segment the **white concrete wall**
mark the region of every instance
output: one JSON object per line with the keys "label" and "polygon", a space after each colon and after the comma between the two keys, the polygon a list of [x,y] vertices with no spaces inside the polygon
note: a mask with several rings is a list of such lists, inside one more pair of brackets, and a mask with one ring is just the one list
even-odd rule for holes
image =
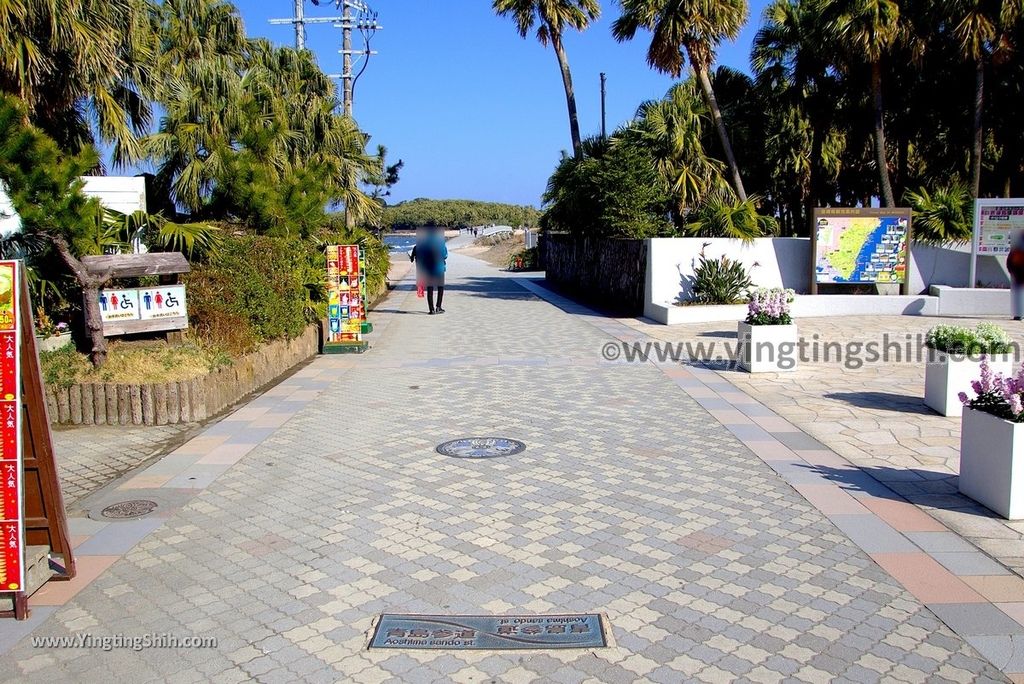
{"label": "white concrete wall", "polygon": [[[912,246],[911,292],[923,292],[933,285],[947,285],[953,287],[968,287],[970,254],[970,248],[969,244],[938,247],[916,244]],[[1008,288],[1010,283],[1005,263],[1005,256],[984,256],[977,259],[977,281],[985,288]]]}
{"label": "white concrete wall", "polygon": [[[648,241],[648,300],[661,304],[690,299],[692,292],[692,278],[702,247],[709,258],[717,258],[724,254],[739,260],[747,267],[756,286],[792,288],[799,292],[807,292],[810,280],[810,240],[806,238],[759,238],[750,243],[730,239],[676,238],[656,238]],[[931,285],[968,286],[970,250],[968,245],[939,247],[916,244],[911,249],[911,293],[926,294]],[[985,287],[1009,288],[1009,280],[1004,257],[980,257],[978,261],[978,281]]]}
{"label": "white concrete wall", "polygon": [[[806,238],[759,238],[750,243],[728,239],[682,238],[657,238],[648,240],[648,257],[645,316],[666,324],[702,321],[734,320],[746,314],[743,307],[676,306],[676,302],[689,300],[692,295],[692,279],[702,249],[708,258],[716,259],[724,254],[741,262],[748,270],[755,286],[792,288],[799,293],[809,289],[811,263],[810,240]],[[910,296],[826,295],[819,297],[799,297],[792,308],[795,316],[879,314],[928,315],[948,314],[1005,315],[1010,311],[1008,290],[967,291],[954,289],[968,286],[970,246],[935,247],[915,244],[911,250]],[[1009,280],[1003,257],[983,257],[978,261],[978,280],[987,288],[1008,288]],[[950,286],[929,291],[931,285]]]}
{"label": "white concrete wall", "polygon": [[798,291],[806,291],[809,285],[810,271],[810,240],[805,238],[759,238],[749,243],[725,238],[655,238],[648,241],[647,301],[662,305],[671,305],[680,300],[686,301],[692,297],[692,279],[702,248],[706,257],[716,259],[724,254],[739,261],[748,269],[755,286],[792,288]]}

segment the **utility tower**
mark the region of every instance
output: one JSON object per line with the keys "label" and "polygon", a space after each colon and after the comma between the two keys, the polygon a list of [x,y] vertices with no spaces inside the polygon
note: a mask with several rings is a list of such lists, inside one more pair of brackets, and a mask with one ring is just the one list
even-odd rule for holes
{"label": "utility tower", "polygon": [[[342,49],[339,51],[343,59],[343,69],[341,74],[332,74],[331,77],[342,81],[342,101],[344,114],[353,116],[354,91],[356,83],[368,65],[369,58],[377,53],[371,49],[371,41],[377,31],[382,28],[377,21],[378,15],[363,0],[327,0],[341,11],[341,16],[327,17],[306,17],[304,9],[304,0],[294,0],[293,17],[290,19],[272,19],[269,23],[277,25],[294,24],[296,36],[295,43],[297,50],[305,49],[305,30],[307,24],[330,24],[342,31]],[[353,49],[353,32],[359,32],[363,44],[361,49]],[[311,0],[318,7],[322,0]]]}

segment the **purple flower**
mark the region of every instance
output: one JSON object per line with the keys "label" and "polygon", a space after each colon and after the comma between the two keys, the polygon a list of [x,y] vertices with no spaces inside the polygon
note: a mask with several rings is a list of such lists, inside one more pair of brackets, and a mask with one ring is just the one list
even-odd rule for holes
{"label": "purple flower", "polygon": [[958,395],[958,399],[962,404],[967,405],[970,403],[970,399],[966,392],[960,392]]}
{"label": "purple flower", "polygon": [[1024,410],[1024,404],[1020,394],[1014,394],[1009,397],[1008,403],[1011,411],[1014,416],[1019,416]]}

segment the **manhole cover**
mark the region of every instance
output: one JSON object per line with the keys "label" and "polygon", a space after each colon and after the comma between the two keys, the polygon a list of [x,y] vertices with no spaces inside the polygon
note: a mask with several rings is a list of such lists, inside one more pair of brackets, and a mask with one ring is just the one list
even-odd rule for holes
{"label": "manhole cover", "polygon": [[493,458],[518,454],[524,451],[526,446],[523,442],[513,439],[489,437],[474,437],[447,441],[437,447],[437,452],[443,455],[457,458],[476,459]]}
{"label": "manhole cover", "polygon": [[130,500],[113,504],[105,508],[101,511],[101,515],[106,518],[117,519],[127,519],[141,517],[150,513],[157,508],[157,503],[149,500]]}

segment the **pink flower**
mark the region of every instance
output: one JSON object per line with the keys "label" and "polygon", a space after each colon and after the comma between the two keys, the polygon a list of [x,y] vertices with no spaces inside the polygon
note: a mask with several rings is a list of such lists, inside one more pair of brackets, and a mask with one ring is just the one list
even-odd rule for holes
{"label": "pink flower", "polygon": [[1024,410],[1024,404],[1020,394],[1014,394],[1009,397],[1009,406],[1011,411],[1014,416],[1019,416]]}

